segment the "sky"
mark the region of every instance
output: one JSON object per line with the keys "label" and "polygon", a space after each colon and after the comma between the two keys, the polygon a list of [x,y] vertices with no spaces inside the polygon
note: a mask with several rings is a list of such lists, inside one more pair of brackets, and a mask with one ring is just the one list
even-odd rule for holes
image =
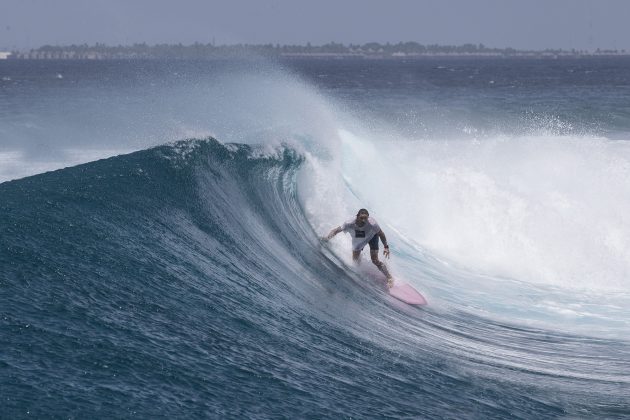
{"label": "sky", "polygon": [[312,44],[316,45],[332,42],[350,43],[415,41],[424,44],[459,45],[466,43],[483,44],[489,47],[527,49],[557,48],[586,50],[605,49],[630,49],[630,0],[331,0],[249,0],[0,0],[0,51],[24,50],[45,45],[93,44],[98,42],[110,45],[173,43],[191,44],[195,42],[223,44],[249,43]]}

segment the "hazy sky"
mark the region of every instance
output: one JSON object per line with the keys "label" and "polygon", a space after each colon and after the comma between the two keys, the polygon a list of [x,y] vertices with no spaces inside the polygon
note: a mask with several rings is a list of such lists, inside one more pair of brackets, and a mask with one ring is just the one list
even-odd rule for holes
{"label": "hazy sky", "polygon": [[416,41],[425,44],[449,44],[480,43],[494,47],[512,47],[520,49],[571,48],[582,49],[609,48],[630,50],[630,0],[344,0],[262,0],[258,1],[227,0],[0,0],[0,50],[25,49],[47,44],[58,45],[102,42],[111,45],[138,43],[172,43],[215,42],[219,44],[243,43],[320,44],[332,41],[347,43]]}

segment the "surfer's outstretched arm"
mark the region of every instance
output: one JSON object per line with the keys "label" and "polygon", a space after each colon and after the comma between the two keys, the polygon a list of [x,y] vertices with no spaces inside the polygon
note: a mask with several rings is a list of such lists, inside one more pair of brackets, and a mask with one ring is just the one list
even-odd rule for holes
{"label": "surfer's outstretched arm", "polygon": [[390,254],[389,248],[386,237],[382,229],[378,232],[378,235],[383,245],[384,249],[383,253],[385,257],[385,258],[389,258]]}
{"label": "surfer's outstretched arm", "polygon": [[331,230],[328,235],[324,238],[322,239],[328,240],[332,239],[334,236],[342,231],[342,229],[340,226]]}

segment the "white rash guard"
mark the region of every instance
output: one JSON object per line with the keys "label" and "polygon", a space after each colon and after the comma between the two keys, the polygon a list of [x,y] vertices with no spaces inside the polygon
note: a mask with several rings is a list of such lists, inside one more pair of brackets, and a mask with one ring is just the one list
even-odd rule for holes
{"label": "white rash guard", "polygon": [[381,230],[376,220],[370,217],[369,217],[363,226],[357,226],[356,219],[357,218],[349,220],[341,225],[342,231],[348,233],[352,236],[352,243],[353,251],[361,251],[365,246],[373,237],[376,234]]}

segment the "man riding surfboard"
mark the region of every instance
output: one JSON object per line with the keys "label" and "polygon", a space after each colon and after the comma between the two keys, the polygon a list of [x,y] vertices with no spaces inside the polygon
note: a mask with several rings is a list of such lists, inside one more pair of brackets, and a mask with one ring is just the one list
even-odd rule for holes
{"label": "man riding surfboard", "polygon": [[369,216],[369,212],[365,209],[360,209],[355,218],[349,220],[340,226],[330,231],[328,235],[321,239],[328,241],[341,232],[349,233],[352,237],[352,257],[354,262],[359,263],[361,253],[364,247],[369,244],[371,260],[376,267],[386,276],[388,288],[392,288],[394,282],[393,278],[389,272],[385,263],[380,261],[378,257],[379,244],[379,237],[383,245],[384,249],[383,254],[385,258],[389,258],[390,254],[389,248],[385,234],[379,226],[376,220]]}

